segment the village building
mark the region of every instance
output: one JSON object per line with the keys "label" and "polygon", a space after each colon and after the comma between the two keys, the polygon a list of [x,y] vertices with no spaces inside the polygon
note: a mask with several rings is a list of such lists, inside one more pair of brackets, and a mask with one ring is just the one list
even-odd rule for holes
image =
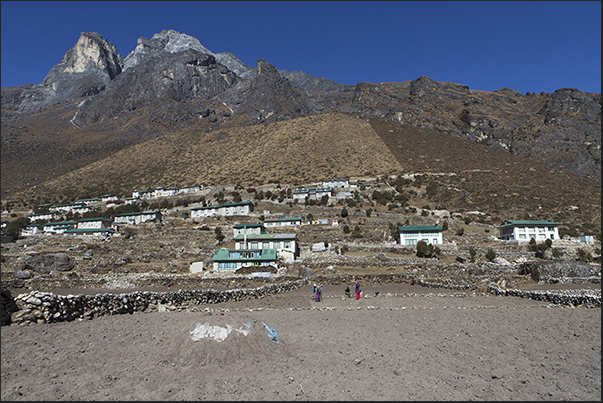
{"label": "village building", "polygon": [[146,222],[162,222],[162,215],[160,211],[143,211],[145,212],[140,212],[124,213],[115,215],[113,222],[117,224],[130,224],[134,225],[139,224]]}
{"label": "village building", "polygon": [[332,194],[332,188],[319,187],[321,188],[307,188],[294,189],[292,192],[292,197],[294,200],[298,199],[303,199],[307,198],[310,200],[320,200],[325,195],[331,198]]}
{"label": "village building", "polygon": [[264,224],[266,228],[282,227],[291,226],[300,226],[302,222],[302,217],[280,217],[278,218],[268,218],[264,219]]}
{"label": "village building", "polygon": [[91,198],[87,199],[80,199],[76,200],[76,203],[84,203],[87,205],[99,204],[100,203],[103,201],[102,198]]}
{"label": "village building", "polygon": [[63,234],[70,235],[98,236],[111,235],[115,233],[115,229],[111,227],[112,221],[111,219],[103,217],[97,217],[95,218],[90,218],[82,219],[77,221],[77,227],[72,229],[65,230]]}
{"label": "village building", "polygon": [[44,233],[49,234],[59,234],[63,233],[68,230],[76,228],[78,223],[77,221],[63,221],[59,222],[50,222],[42,225],[42,229]]}
{"label": "village building", "polygon": [[265,228],[263,224],[259,223],[244,223],[242,224],[237,224],[233,226],[233,236],[235,237],[239,235],[249,235],[256,234],[254,235],[265,233]]}
{"label": "village building", "polygon": [[543,241],[547,239],[556,240],[560,239],[558,231],[559,224],[550,221],[538,220],[507,220],[501,225],[497,227],[499,231],[499,238],[503,240],[514,240],[520,242],[529,242],[532,238],[536,241]]}
{"label": "village building", "polygon": [[322,187],[325,188],[349,188],[350,184],[350,183],[348,178],[338,178],[336,179],[326,179],[322,180]]}
{"label": "village building", "polygon": [[216,215],[223,216],[248,215],[253,211],[254,206],[252,202],[248,201],[247,202],[229,203],[217,206],[196,207],[191,209],[191,218],[205,217],[216,216]]}
{"label": "village building", "polygon": [[233,273],[237,270],[243,267],[256,266],[271,266],[278,269],[277,251],[276,249],[238,250],[233,250],[224,248],[222,249],[215,250],[211,260],[213,266],[213,270],[217,272],[228,273]]}
{"label": "village building", "polygon": [[159,187],[155,189],[153,197],[164,197],[173,196],[177,194],[177,189],[175,188],[167,188]]}
{"label": "village building", "polygon": [[44,213],[32,214],[28,216],[30,223],[35,223],[36,221],[47,220],[53,220],[58,218],[59,216],[60,215],[55,212],[48,212]]}
{"label": "village building", "polygon": [[25,237],[37,235],[43,233],[43,224],[31,224],[24,227],[20,230],[20,235],[21,237]]}
{"label": "village building", "polygon": [[193,186],[178,188],[177,190],[177,194],[184,194],[197,193],[204,189],[203,185],[193,185]]}
{"label": "village building", "polygon": [[109,202],[115,201],[119,200],[119,196],[113,195],[109,195],[107,194],[102,196],[101,201],[106,203]]}
{"label": "village building", "polygon": [[270,249],[276,249],[279,257],[285,258],[296,259],[300,254],[300,249],[298,241],[297,234],[273,234],[264,233],[260,234],[241,234],[234,237],[235,246],[235,250],[247,250]]}
{"label": "village building", "polygon": [[50,208],[50,211],[64,213],[71,213],[75,214],[76,213],[83,214],[93,210],[93,209],[85,204],[87,203],[72,203],[68,204],[63,204],[55,205]]}
{"label": "village building", "polygon": [[398,243],[401,245],[416,245],[420,240],[430,244],[434,245],[443,243],[442,233],[443,229],[438,225],[432,226],[398,226]]}

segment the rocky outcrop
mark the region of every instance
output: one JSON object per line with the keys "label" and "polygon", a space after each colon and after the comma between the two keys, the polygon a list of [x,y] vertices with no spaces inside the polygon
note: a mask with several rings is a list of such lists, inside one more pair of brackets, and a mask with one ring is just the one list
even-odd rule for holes
{"label": "rocky outcrop", "polygon": [[53,271],[71,271],[75,266],[77,262],[65,253],[54,253],[42,254],[34,253],[24,255],[20,260],[25,272],[29,270],[40,273],[49,273]]}
{"label": "rocky outcrop", "polygon": [[242,116],[246,120],[257,123],[261,123],[282,120],[315,113],[317,108],[313,103],[303,92],[292,86],[288,80],[280,75],[276,68],[264,60],[258,58],[257,67],[257,75],[254,81],[250,85],[248,94],[235,112],[235,116]]}
{"label": "rocky outcrop", "polygon": [[586,177],[601,179],[601,157],[600,152],[601,130],[601,94],[591,94],[568,88],[560,89],[551,94],[545,93],[524,95],[507,87],[493,92],[471,91],[467,86],[454,83],[438,82],[426,76],[422,76],[408,83],[389,83],[375,84],[361,82],[357,84],[351,104],[345,111],[375,117],[385,118],[403,125],[435,130],[507,151],[518,156],[543,160],[550,169],[560,169]]}
{"label": "rocky outcrop", "polygon": [[97,32],[83,32],[74,46],[67,51],[59,64],[53,66],[41,84],[15,87],[9,87],[5,98],[5,89],[2,90],[2,110],[7,109],[21,114],[32,112],[62,103],[69,103],[79,98],[95,95],[104,90],[107,84],[121,73],[124,60],[122,56],[117,53],[115,46],[104,39]]}

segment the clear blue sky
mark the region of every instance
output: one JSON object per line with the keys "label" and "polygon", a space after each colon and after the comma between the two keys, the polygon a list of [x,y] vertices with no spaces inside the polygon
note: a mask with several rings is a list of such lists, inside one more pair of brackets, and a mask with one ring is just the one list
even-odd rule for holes
{"label": "clear blue sky", "polygon": [[48,72],[76,42],[81,32],[96,32],[116,46],[117,52],[125,57],[134,49],[140,36],[150,38],[166,28],[193,36],[214,53],[229,51],[247,65],[255,66],[260,57],[278,68],[291,71],[301,70],[313,76],[328,78],[342,84],[355,84],[360,81],[376,83],[414,80],[423,74],[437,81],[449,81],[465,85],[474,90],[492,91],[506,87],[525,93],[553,92],[561,88],[576,88],[585,92],[601,93],[601,1],[596,1],[266,1],[1,1],[1,87],[41,83]]}

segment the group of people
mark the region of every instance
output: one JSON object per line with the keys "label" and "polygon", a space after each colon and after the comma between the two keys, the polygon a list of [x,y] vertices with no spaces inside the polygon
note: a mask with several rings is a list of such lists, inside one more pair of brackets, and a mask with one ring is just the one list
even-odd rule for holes
{"label": "group of people", "polygon": [[[312,288],[312,292],[314,293],[315,302],[320,302],[322,298],[322,292],[323,290],[322,283],[317,283],[319,284],[314,283]],[[356,300],[359,300],[361,291],[360,290],[360,285],[358,282],[355,284],[355,288]],[[346,286],[345,293],[345,297],[347,298],[351,298],[350,290],[350,286]]]}
{"label": "group of people", "polygon": [[[360,284],[356,282],[355,287],[356,300],[359,300],[360,298]],[[345,297],[347,298],[351,298],[350,290],[349,286],[346,286],[345,293]]]}

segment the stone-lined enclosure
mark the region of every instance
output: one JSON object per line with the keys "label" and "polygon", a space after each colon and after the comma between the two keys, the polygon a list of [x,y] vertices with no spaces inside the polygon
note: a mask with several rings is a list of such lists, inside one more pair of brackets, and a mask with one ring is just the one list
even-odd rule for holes
{"label": "stone-lined enclosure", "polygon": [[[91,319],[99,316],[168,310],[175,311],[194,309],[199,305],[214,304],[229,301],[242,301],[293,290],[309,284],[308,277],[299,280],[268,284],[255,288],[224,290],[220,291],[213,289],[168,291],[164,292],[138,291],[129,293],[113,294],[106,293],[93,295],[57,295],[47,292],[36,291],[20,294],[13,299],[8,290],[2,290],[0,309],[2,313],[1,325],[19,324],[48,323],[81,319]],[[486,291],[501,296],[513,296],[564,305],[594,307],[600,307],[601,290],[526,291],[502,288],[495,284],[489,284]],[[354,280],[353,276],[338,276],[327,278],[320,276],[319,281],[337,284]],[[419,279],[415,284],[431,287],[457,288],[441,284],[426,282]],[[363,276],[363,281],[376,282],[383,280],[379,276]],[[401,277],[389,279],[400,282],[407,282]]]}

